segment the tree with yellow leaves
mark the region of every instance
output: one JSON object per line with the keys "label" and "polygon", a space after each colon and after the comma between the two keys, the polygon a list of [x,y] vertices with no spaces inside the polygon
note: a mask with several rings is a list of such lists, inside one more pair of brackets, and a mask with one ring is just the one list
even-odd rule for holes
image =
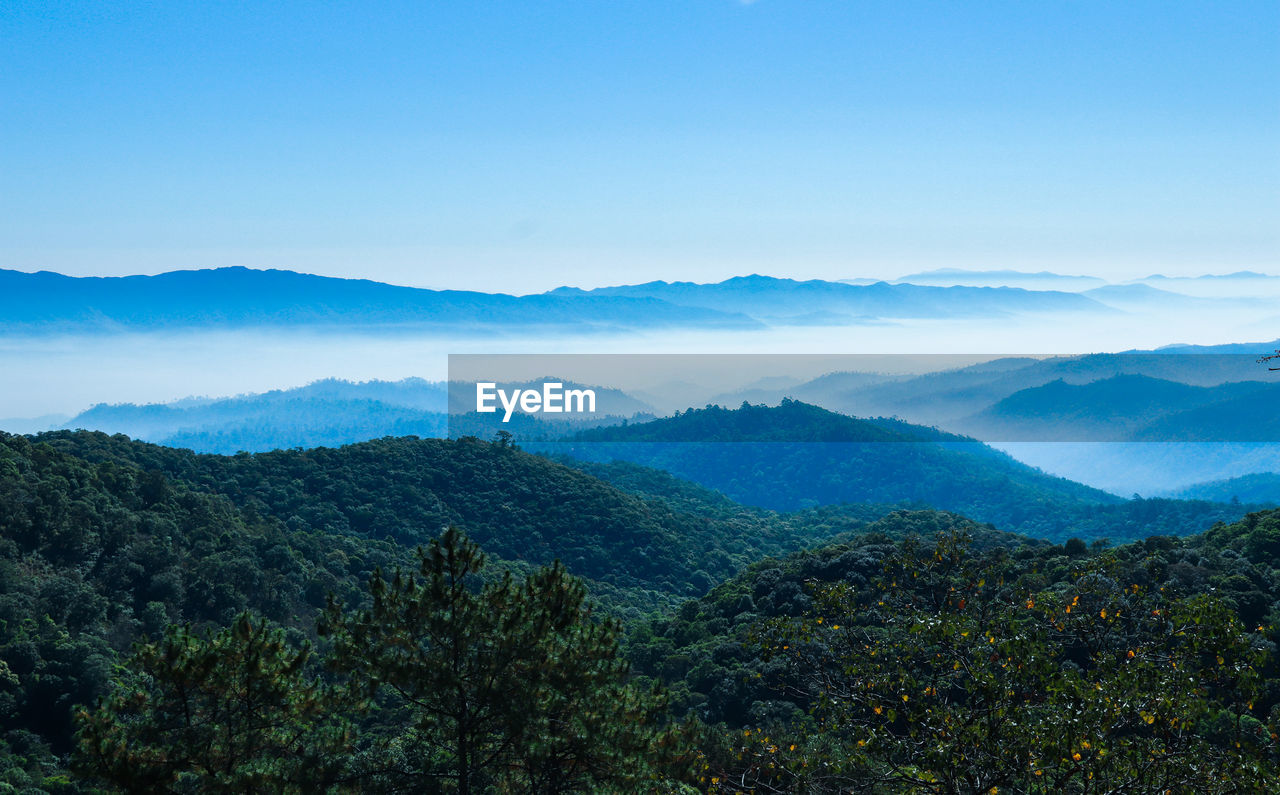
{"label": "tree with yellow leaves", "polygon": [[1117,580],[1105,557],[1077,571],[1071,583],[1035,593],[1003,552],[982,560],[969,553],[967,537],[948,533],[931,546],[907,543],[885,565],[882,581],[860,593],[842,582],[814,588],[814,609],[802,617],[771,619],[757,629],[766,653],[789,664],[782,686],[791,699],[808,707],[809,718],[781,736],[744,730],[720,754],[714,791],[829,793],[870,792],[979,793],[1001,791],[1057,793],[1156,792],[1274,792],[1279,781],[1272,730],[1251,714],[1264,655],[1230,608],[1209,594],[1177,599]]}

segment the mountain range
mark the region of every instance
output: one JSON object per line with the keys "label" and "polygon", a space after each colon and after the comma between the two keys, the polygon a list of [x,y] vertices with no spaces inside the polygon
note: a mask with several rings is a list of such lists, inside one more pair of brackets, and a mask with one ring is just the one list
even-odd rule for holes
{"label": "mountain range", "polygon": [[[1280,285],[1280,277],[1255,271],[1241,271],[1225,274],[1204,274],[1196,276],[1173,276],[1157,273],[1122,282],[1110,282],[1097,276],[1068,274],[1045,271],[1032,272],[1012,269],[980,270],[957,268],[942,268],[908,274],[891,281],[895,283],[946,286],[1011,286],[1042,290],[1060,290],[1090,294],[1094,291],[1115,287],[1147,286],[1160,289],[1162,293],[1173,295],[1185,290],[1187,294],[1214,294],[1226,297],[1245,297],[1257,290]],[[864,284],[876,281],[871,279],[847,279],[843,282]]]}
{"label": "mountain range", "polygon": [[447,395],[445,384],[413,378],[397,382],[377,381],[354,383],[331,378],[299,388],[217,399],[193,398],[166,404],[98,404],[61,424],[63,428],[96,430],[206,452],[227,454],[299,447],[333,446],[385,436],[445,436]]}
{"label": "mountain range", "polygon": [[[1119,376],[1135,375],[1193,386],[1216,386],[1232,382],[1263,381],[1269,374],[1257,361],[1259,355],[1277,343],[1261,343],[1250,346],[1215,348],[1177,347],[1169,350],[1039,357],[1007,357],[910,376],[838,370],[796,385],[723,393],[718,402],[733,404],[743,399],[773,404],[788,396],[854,416],[897,416],[911,422],[971,433],[964,421],[1023,390],[1041,387],[1060,379],[1064,384],[1083,385]],[[1112,410],[1101,405],[1097,408],[1104,412]],[[851,357],[850,367],[859,363]]]}
{"label": "mountain range", "polygon": [[1218,502],[1239,502],[1280,506],[1280,472],[1260,472],[1232,478],[1206,482],[1171,490],[1165,496],[1180,499],[1212,500]]}
{"label": "mountain range", "polygon": [[414,288],[361,279],[334,278],[287,271],[228,267],[119,277],[73,277],[46,271],[31,273],[0,269],[0,333],[21,334],[269,328],[416,332],[485,335],[519,328],[582,334],[668,328],[757,329],[769,326],[830,326],[947,318],[997,318],[1031,314],[1132,312],[1224,309],[1244,301],[1258,307],[1280,278],[1250,273],[1191,278],[1154,276],[1119,286],[1096,278],[1039,272],[943,270],[912,274],[891,282],[866,279],[835,281],[787,279],[760,275],[738,276],[714,283],[660,281],[586,289],[568,286],[530,295]]}
{"label": "mountain range", "polygon": [[1105,306],[1082,296],[1056,291],[1037,291],[1008,287],[942,287],[878,282],[871,284],[853,284],[817,280],[799,281],[750,274],[713,284],[655,281],[642,284],[590,289],[562,287],[548,293],[555,296],[634,298],[657,299],[674,304],[717,311],[739,311],[770,323],[804,324],[866,321],[875,318],[996,317],[1013,313],[1044,312],[1108,312]]}
{"label": "mountain range", "polygon": [[1134,374],[1123,374],[1075,385],[1060,378],[1043,385],[1018,391],[978,413],[953,424],[954,429],[987,440],[1010,441],[1131,441],[1280,442],[1280,419],[1271,408],[1280,403],[1280,383],[1249,381],[1200,386]]}
{"label": "mountain range", "polygon": [[741,314],[673,304],[654,299],[597,296],[568,298],[551,294],[522,296],[454,290],[431,290],[398,286],[366,280],[330,278],[287,271],[231,267],[206,270],[177,271],[151,276],[105,277],[70,277],[50,272],[26,273],[0,269],[0,330],[11,332],[66,331],[139,331],[257,327],[438,330],[459,333],[511,327],[563,327],[582,333],[611,329],[686,326],[741,329],[759,327],[759,323]]}
{"label": "mountain range", "polygon": [[[710,385],[683,384],[687,399],[681,406],[759,404],[776,405],[787,397],[855,417],[890,417],[1000,443],[1004,449],[1037,467],[1120,494],[1156,494],[1203,482],[1280,469],[1280,420],[1272,409],[1278,388],[1256,355],[1280,343],[1202,347],[1174,346],[1156,351],[1042,358],[1008,357],[921,375],[836,370],[812,379],[765,377],[740,390],[718,393]],[[415,379],[354,383],[330,379],[295,389],[217,399],[195,398],[164,404],[98,404],[76,416],[7,421],[0,429],[31,433],[55,427],[95,429],[205,452],[231,453],[293,447],[333,446],[391,435],[492,437],[497,430],[509,430],[524,440],[554,440],[583,427],[645,421],[674,408],[653,409],[664,395],[594,386],[601,398],[597,414],[558,422],[517,413],[508,424],[491,415],[464,415],[469,396],[455,396],[451,414],[444,384]]]}
{"label": "mountain range", "polygon": [[1008,288],[932,287],[881,282],[864,286],[748,275],[713,284],[662,282],[587,290],[566,287],[531,295],[411,288],[358,279],[340,279],[285,271],[232,267],[123,277],[72,277],[45,271],[34,273],[0,270],[0,331],[11,333],[162,330],[261,327],[440,331],[472,333],[516,327],[559,328],[580,334],[611,330],[680,327],[750,329],[762,324],[835,325],[884,319],[990,316],[1035,312],[1106,312],[1108,307],[1079,295]]}
{"label": "mountain range", "polygon": [[1054,289],[1074,292],[1107,284],[1104,280],[1098,277],[1079,275],[1066,275],[1047,271],[1029,272],[1008,269],[994,270],[970,270],[955,268],[944,268],[909,274],[893,280],[897,283],[946,286],[964,285],[971,286],[1018,286],[1030,289]]}

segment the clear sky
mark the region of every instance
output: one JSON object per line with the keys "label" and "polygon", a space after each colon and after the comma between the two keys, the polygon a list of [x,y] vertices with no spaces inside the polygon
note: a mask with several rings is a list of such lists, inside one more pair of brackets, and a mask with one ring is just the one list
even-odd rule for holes
{"label": "clear sky", "polygon": [[525,292],[567,283],[588,286],[662,278],[708,280],[752,272],[807,278],[887,277],[938,267],[1045,269],[1121,278],[1252,269],[1280,273],[1280,2],[868,2],[813,0],[644,0],[367,3],[165,3],[0,3],[0,267],[105,276],[237,264],[372,278],[406,284]]}

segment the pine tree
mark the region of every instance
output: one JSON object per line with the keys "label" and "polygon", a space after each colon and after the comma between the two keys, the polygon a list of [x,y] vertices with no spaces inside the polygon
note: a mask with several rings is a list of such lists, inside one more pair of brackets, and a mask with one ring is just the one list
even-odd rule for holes
{"label": "pine tree", "polygon": [[79,727],[76,766],[80,772],[124,792],[312,792],[332,782],[351,738],[342,718],[335,716],[330,692],[306,675],[310,648],[292,649],[286,642],[282,631],[244,613],[228,628],[214,634],[197,635],[188,627],[170,627],[163,640],[139,646],[114,690],[92,710],[81,710],[77,717]]}
{"label": "pine tree", "polygon": [[421,550],[418,577],[396,573],[389,582],[378,572],[371,581],[372,606],[350,615],[332,601],[320,630],[334,639],[334,667],[345,674],[361,696],[382,696],[383,709],[406,711],[408,728],[375,741],[368,785],[470,794],[484,791],[553,792],[599,791],[647,780],[656,792],[662,758],[673,756],[679,738],[657,727],[665,703],[660,694],[642,692],[627,683],[628,667],[619,659],[617,622],[597,620],[586,605],[584,587],[558,564],[540,570],[518,585],[510,575],[481,586],[477,576],[485,564],[485,555],[453,527],[426,550]]}

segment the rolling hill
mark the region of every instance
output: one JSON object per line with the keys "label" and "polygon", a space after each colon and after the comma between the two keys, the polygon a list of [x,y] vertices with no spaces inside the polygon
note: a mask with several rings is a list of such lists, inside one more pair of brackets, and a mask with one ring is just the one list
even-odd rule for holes
{"label": "rolling hill", "polygon": [[668,508],[666,504],[629,493],[588,474],[511,447],[472,439],[388,438],[336,448],[298,449],[230,456],[204,455],[99,433],[60,431],[33,437],[39,446],[98,465],[108,463],[156,474],[198,492],[220,496],[257,517],[338,536],[392,540],[409,548],[426,542],[452,523],[464,529],[491,554],[501,559],[545,564],[560,558],[573,573],[608,585],[679,595],[708,586],[709,582],[695,572],[726,572],[771,549],[797,548],[808,536],[806,529],[755,511],[732,511],[733,521]]}
{"label": "rolling hill", "polygon": [[[330,595],[354,606],[368,598],[365,584],[374,571],[412,565],[411,549],[452,522],[461,526],[496,560],[489,577],[524,573],[557,557],[586,580],[597,605],[628,622],[628,652],[638,673],[671,683],[677,717],[696,706],[704,720],[738,722],[766,719],[776,708],[743,673],[758,671],[759,645],[746,638],[754,615],[797,615],[808,607],[803,581],[874,576],[900,543],[905,550],[935,532],[959,528],[973,537],[973,549],[1018,558],[1009,564],[1028,576],[1065,579],[1088,547],[1076,540],[1061,547],[1017,537],[951,514],[865,504],[814,508],[787,514],[738,505],[720,493],[632,463],[580,463],[568,466],[500,444],[469,440],[384,439],[345,447],[225,456],[203,455],[98,433],[61,431],[29,437],[0,434],[0,698],[0,771],[37,792],[87,792],[66,773],[74,707],[102,696],[134,641],[157,639],[172,623],[221,628],[245,609],[283,626],[292,645],[315,639],[315,617]],[[1142,547],[1165,557],[1125,553],[1136,571],[1180,585],[1220,587],[1240,615],[1256,621],[1274,601],[1252,560],[1275,560],[1273,519],[1251,516],[1211,537],[1239,548],[1248,558],[1154,537]],[[891,421],[863,422],[790,403],[783,410],[708,411],[699,424],[714,420],[744,440],[761,417],[777,422],[791,409],[800,434],[843,423],[836,437],[882,440],[831,444],[902,450],[932,446],[943,477],[952,436]],[[1132,521],[1144,535],[1164,529],[1170,516],[1159,501],[1139,501],[1145,516],[1114,502],[1094,507],[1093,519]],[[1041,509],[1062,510],[1072,500],[1087,502],[1092,492],[1075,484],[1043,484]],[[749,450],[788,442],[719,444],[753,467],[766,487],[780,476]],[[1004,481],[979,473],[967,483],[1006,486],[1022,499],[1035,499],[1034,480],[1020,479],[1006,460]],[[979,471],[1002,457],[978,452],[950,460]]]}
{"label": "rolling hill", "polygon": [[627,461],[662,470],[720,491],[735,501],[780,511],[850,503],[906,503],[957,512],[1003,529],[1037,537],[1061,540],[1068,537],[1130,539],[1154,532],[1181,534],[1200,531],[1218,521],[1231,521],[1243,514],[1241,506],[1167,500],[1122,500],[1115,495],[1041,472],[973,440],[898,421],[856,419],[796,401],[786,401],[778,407],[744,406],[735,410],[711,407],[649,422],[585,430],[558,444],[531,444],[529,449],[597,462]]}

